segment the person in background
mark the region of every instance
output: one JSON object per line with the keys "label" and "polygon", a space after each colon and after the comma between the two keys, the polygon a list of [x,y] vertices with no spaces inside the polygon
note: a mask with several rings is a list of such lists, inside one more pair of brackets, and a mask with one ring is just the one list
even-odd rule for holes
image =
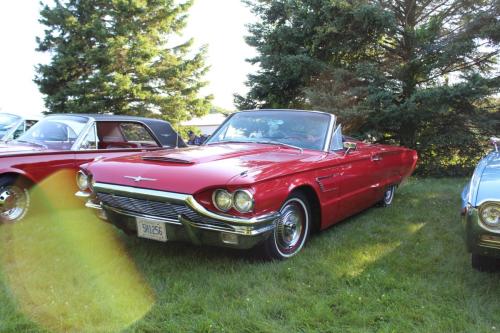
{"label": "person in background", "polygon": [[203,141],[200,137],[196,136],[194,132],[190,130],[188,133],[189,139],[187,143],[189,144],[187,145],[200,145],[204,142]]}

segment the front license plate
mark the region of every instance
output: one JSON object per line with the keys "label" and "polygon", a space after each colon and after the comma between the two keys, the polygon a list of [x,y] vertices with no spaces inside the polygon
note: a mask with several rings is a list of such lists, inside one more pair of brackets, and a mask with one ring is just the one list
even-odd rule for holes
{"label": "front license plate", "polygon": [[141,218],[136,218],[137,226],[138,237],[150,239],[165,242],[167,241],[167,237],[165,224]]}

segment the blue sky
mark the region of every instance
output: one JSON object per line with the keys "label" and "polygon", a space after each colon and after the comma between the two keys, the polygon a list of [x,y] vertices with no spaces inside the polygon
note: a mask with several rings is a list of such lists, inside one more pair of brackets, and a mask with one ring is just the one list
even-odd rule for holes
{"label": "blue sky", "polygon": [[[245,43],[243,37],[248,34],[245,25],[255,20],[254,16],[248,10],[239,0],[196,0],[195,4],[191,9],[188,25],[183,34],[185,38],[194,37],[196,47],[203,45],[208,45],[207,64],[212,67],[206,77],[210,84],[201,94],[214,94],[214,104],[226,108],[233,109],[232,101],[234,93],[243,93],[247,90],[244,84],[247,74],[256,69],[244,60],[255,55],[255,51]],[[0,6],[0,43],[3,47],[0,53],[0,112],[6,112],[24,115],[35,115],[44,110],[42,96],[33,82],[35,65],[49,60],[48,55],[35,52],[35,37],[43,35],[43,26],[38,24],[38,19],[40,6],[38,0],[21,0],[17,1],[1,1]]]}

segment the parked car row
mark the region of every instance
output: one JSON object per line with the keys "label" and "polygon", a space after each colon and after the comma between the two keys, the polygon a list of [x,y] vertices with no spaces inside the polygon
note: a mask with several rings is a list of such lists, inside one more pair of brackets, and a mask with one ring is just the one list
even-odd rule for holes
{"label": "parked car row", "polygon": [[[321,112],[292,110],[253,110],[232,114],[202,146],[188,147],[168,122],[146,118],[96,115],[58,115],[46,117],[18,138],[0,146],[0,218],[2,222],[19,222],[30,212],[30,188],[58,170],[69,169],[76,173],[75,193],[98,217],[129,234],[161,242],[180,241],[242,249],[260,248],[269,259],[286,259],[299,253],[313,231],[325,229],[342,220],[374,205],[387,206],[392,203],[397,186],[414,172],[418,157],[416,151],[402,147],[366,143],[344,136],[337,118],[333,115]],[[500,253],[500,156],[498,150],[499,139],[494,139],[495,150],[481,161],[462,195],[462,208],[468,249],[472,254],[472,266],[486,270]]]}

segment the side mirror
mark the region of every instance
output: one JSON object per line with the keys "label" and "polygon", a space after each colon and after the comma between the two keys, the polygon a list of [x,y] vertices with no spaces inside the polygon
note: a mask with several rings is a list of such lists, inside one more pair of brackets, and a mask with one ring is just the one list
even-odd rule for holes
{"label": "side mirror", "polygon": [[492,144],[494,145],[496,153],[497,152],[499,151],[500,142],[500,138],[496,137],[493,137],[490,139]]}
{"label": "side mirror", "polygon": [[346,156],[349,152],[354,151],[357,149],[357,143],[353,142],[344,142],[343,146],[346,151],[345,150],[345,154]]}

